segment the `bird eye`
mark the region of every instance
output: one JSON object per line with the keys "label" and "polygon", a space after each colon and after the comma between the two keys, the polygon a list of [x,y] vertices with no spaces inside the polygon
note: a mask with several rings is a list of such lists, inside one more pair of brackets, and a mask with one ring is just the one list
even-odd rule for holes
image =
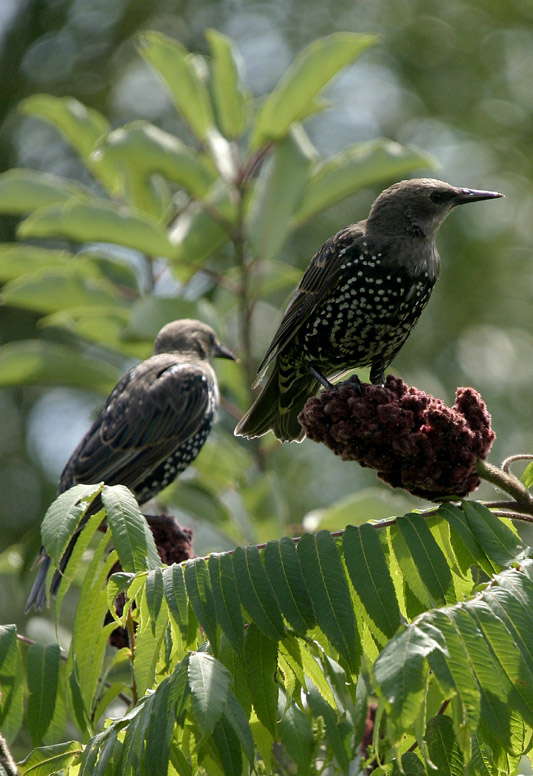
{"label": "bird eye", "polygon": [[433,190],[429,197],[434,203],[439,204],[443,203],[450,199],[453,195],[453,192],[444,191],[440,190]]}

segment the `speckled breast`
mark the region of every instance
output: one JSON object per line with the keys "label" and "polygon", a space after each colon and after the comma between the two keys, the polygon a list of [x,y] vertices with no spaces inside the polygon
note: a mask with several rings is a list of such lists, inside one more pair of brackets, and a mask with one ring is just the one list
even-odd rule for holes
{"label": "speckled breast", "polygon": [[404,270],[383,265],[379,256],[375,258],[363,257],[350,260],[342,267],[338,282],[330,294],[317,309],[304,330],[303,347],[306,356],[311,359],[326,372],[338,369],[370,365],[377,360],[386,361],[396,353],[406,339],[428,301],[434,284],[425,274],[415,279]]}

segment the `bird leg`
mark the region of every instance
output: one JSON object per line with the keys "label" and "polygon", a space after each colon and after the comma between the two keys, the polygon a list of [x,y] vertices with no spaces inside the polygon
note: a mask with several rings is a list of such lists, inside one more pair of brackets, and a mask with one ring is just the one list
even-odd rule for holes
{"label": "bird leg", "polygon": [[325,378],[315,367],[308,363],[307,368],[309,373],[320,382],[323,387],[327,389],[331,389],[335,386]]}
{"label": "bird leg", "polygon": [[370,382],[375,385],[379,385],[383,386],[385,382],[385,377],[384,368],[382,364],[373,364],[370,373]]}

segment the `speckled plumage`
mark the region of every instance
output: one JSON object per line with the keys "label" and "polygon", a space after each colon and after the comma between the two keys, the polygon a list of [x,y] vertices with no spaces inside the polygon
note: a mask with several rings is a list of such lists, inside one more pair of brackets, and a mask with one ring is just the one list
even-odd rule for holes
{"label": "speckled plumage", "polygon": [[[215,372],[209,362],[210,357],[236,358],[233,354],[219,342],[211,328],[201,322],[187,319],[167,324],[156,337],[153,356],[130,369],[113,390],[92,426],[70,457],[60,477],[57,496],[77,483],[89,484],[103,481],[110,485],[122,484],[130,488],[140,504],[147,502],[168,485],[195,459],[209,435],[218,403],[218,390]],[[27,611],[33,603],[39,609],[45,603],[45,579],[50,560],[43,551],[43,560],[26,606]],[[56,592],[62,575],[56,572],[50,591]],[[62,561],[63,570],[75,542],[75,538]]]}
{"label": "speckled plumage", "polygon": [[303,432],[297,418],[307,398],[315,394],[321,382],[355,367],[371,367],[370,378],[373,383],[383,383],[385,370],[403,345],[427,303],[439,273],[440,261],[434,239],[440,225],[455,205],[502,195],[496,193],[457,188],[433,179],[415,179],[394,184],[376,199],[366,220],[347,227],[328,240],[312,259],[286,310],[284,317],[259,369],[260,378],[273,360],[273,369],[260,395],[235,429],[235,434],[250,437],[260,436],[270,430],[282,441],[302,440]]}

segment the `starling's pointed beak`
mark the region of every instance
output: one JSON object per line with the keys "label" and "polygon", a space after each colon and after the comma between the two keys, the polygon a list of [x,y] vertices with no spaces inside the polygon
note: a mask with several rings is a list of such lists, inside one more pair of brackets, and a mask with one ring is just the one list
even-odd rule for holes
{"label": "starling's pointed beak", "polygon": [[223,358],[232,360],[237,361],[239,360],[237,356],[228,348],[220,343],[216,343],[214,347],[212,353],[213,357]]}
{"label": "starling's pointed beak", "polygon": [[453,199],[454,205],[464,204],[466,203],[495,198],[500,198],[505,196],[499,192],[470,189],[465,188],[463,189],[458,189],[458,193]]}

